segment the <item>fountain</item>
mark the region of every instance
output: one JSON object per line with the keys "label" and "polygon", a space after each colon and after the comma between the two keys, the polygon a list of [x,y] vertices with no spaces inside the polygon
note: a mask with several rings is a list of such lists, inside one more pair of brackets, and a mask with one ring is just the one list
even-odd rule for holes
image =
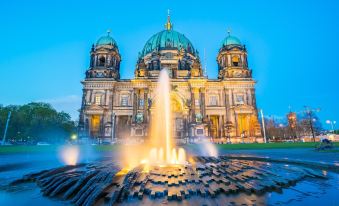
{"label": "fountain", "polygon": [[261,158],[218,156],[214,147],[208,142],[205,147],[208,156],[192,156],[186,159],[186,151],[182,148],[177,148],[171,134],[170,87],[170,80],[166,70],[161,70],[159,78],[158,87],[156,93],[154,115],[151,124],[151,135],[149,143],[139,148],[134,147],[124,151],[124,156],[122,164],[113,161],[102,161],[84,164],[76,164],[77,150],[67,148],[63,150],[66,166],[30,174],[11,183],[15,186],[32,181],[38,184],[43,194],[47,196],[69,201],[75,205],[110,205],[123,204],[127,205],[144,204],[177,204],[176,201],[183,201],[187,204],[200,205],[233,204],[229,195],[241,199],[248,194],[262,194],[287,188],[303,180],[310,179],[327,179],[326,175],[317,170],[306,167],[304,163],[297,166],[292,162],[284,162]]}
{"label": "fountain", "polygon": [[172,122],[170,102],[170,80],[167,69],[160,70],[158,84],[155,96],[155,105],[154,114],[152,118],[151,125],[150,149],[149,163],[153,165],[158,165],[183,164],[186,162],[185,157],[186,156],[184,148],[179,148],[177,153],[174,142],[172,138]]}
{"label": "fountain", "polygon": [[60,158],[62,162],[66,165],[76,165],[79,158],[79,150],[78,146],[72,145],[68,145],[60,148],[59,153]]}

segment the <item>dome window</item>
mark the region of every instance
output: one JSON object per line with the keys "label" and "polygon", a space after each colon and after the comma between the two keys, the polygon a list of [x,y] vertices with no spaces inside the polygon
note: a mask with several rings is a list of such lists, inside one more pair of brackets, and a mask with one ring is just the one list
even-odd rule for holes
{"label": "dome window", "polygon": [[236,67],[239,66],[239,59],[240,61],[239,56],[233,56],[232,59],[232,65]]}
{"label": "dome window", "polygon": [[102,57],[99,57],[99,66],[105,66],[105,60],[106,60],[104,56],[100,56]]}

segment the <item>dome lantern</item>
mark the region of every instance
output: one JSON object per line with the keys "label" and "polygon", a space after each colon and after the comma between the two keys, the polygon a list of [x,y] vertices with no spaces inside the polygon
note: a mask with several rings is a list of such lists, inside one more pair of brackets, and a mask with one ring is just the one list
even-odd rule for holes
{"label": "dome lantern", "polygon": [[100,37],[97,41],[96,46],[112,46],[117,47],[117,43],[116,42],[110,35],[111,31],[109,30],[107,30],[107,35]]}
{"label": "dome lantern", "polygon": [[227,31],[228,35],[226,37],[222,42],[222,47],[228,46],[235,45],[241,46],[242,45],[240,40],[236,37],[231,35],[231,32],[229,28]]}

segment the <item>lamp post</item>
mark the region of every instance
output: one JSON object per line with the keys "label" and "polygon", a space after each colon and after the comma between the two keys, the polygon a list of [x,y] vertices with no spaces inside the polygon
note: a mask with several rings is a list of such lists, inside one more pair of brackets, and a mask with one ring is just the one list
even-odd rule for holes
{"label": "lamp post", "polygon": [[2,141],[2,145],[5,145],[6,137],[9,123],[11,115],[11,110],[10,112],[9,110],[7,119],[6,123],[3,137]]}
{"label": "lamp post", "polygon": [[335,128],[336,121],[326,120],[326,123],[331,125],[331,129],[333,129],[330,131],[334,132],[334,128]]}
{"label": "lamp post", "polygon": [[263,110],[261,109],[260,111],[262,120],[263,132],[264,138],[264,142],[267,143],[266,132],[265,128],[265,124]]}

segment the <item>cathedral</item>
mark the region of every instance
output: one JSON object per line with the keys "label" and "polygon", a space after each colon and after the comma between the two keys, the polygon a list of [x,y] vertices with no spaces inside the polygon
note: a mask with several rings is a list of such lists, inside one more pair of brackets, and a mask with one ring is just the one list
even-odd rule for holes
{"label": "cathedral", "polygon": [[256,81],[252,77],[252,70],[248,67],[246,46],[237,38],[229,33],[222,42],[217,56],[218,70],[218,79],[208,79],[202,68],[198,52],[188,38],[183,34],[174,30],[169,15],[164,30],[151,36],[140,53],[137,60],[133,79],[120,79],[120,66],[121,58],[117,42],[108,34],[99,38],[90,51],[90,65],[82,82],[83,88],[82,102],[79,121],[79,138],[101,142],[123,141],[128,139],[147,140],[154,110],[153,101],[159,73],[164,67],[169,72],[171,88],[170,97],[173,122],[172,127],[173,136],[178,141],[197,141],[204,138],[216,142],[262,142],[261,129],[258,120],[258,113],[256,105],[255,90]]}

